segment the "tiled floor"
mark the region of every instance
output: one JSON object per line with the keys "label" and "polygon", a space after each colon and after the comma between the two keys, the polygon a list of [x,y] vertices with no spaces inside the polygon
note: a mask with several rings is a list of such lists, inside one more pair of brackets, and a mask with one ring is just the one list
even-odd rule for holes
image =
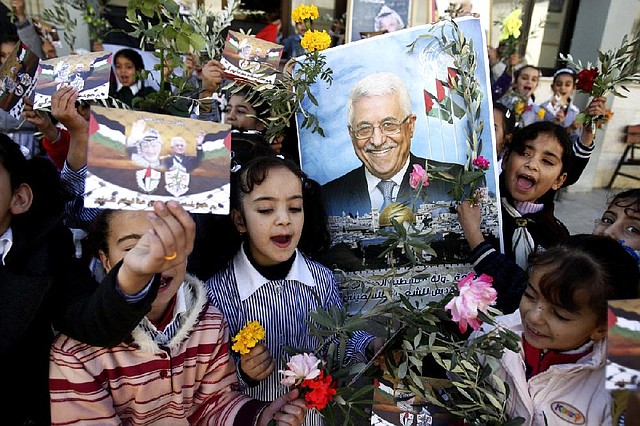
{"label": "tiled floor", "polygon": [[595,188],[588,192],[570,192],[564,191],[560,193],[556,199],[556,204],[555,215],[559,219],[566,225],[572,235],[579,233],[591,233],[595,226],[595,221],[601,217],[607,206],[608,202],[614,195],[623,190]]}

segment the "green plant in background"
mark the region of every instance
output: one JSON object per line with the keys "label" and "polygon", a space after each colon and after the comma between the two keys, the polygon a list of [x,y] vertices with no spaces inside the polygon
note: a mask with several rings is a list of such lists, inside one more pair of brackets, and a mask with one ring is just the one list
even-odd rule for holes
{"label": "green plant in background", "polygon": [[82,19],[88,24],[90,39],[96,41],[102,41],[111,28],[110,24],[106,18],[106,10],[109,0],[60,0],[55,2],[52,8],[45,9],[42,14],[42,18],[47,21],[60,25],[64,31],[63,37],[72,52],[75,50],[75,43],[76,39],[75,30],[77,26],[77,20],[71,16],[70,10],[75,10],[80,12]]}
{"label": "green plant in background", "polygon": [[266,126],[265,136],[270,143],[283,135],[285,128],[289,126],[291,119],[296,113],[302,114],[303,118],[300,125],[325,136],[317,116],[304,109],[302,102],[306,97],[313,105],[318,105],[317,101],[310,91],[310,87],[319,79],[330,85],[333,79],[332,70],[327,66],[326,59],[322,51],[330,47],[331,37],[324,31],[311,30],[313,20],[318,19],[319,13],[316,5],[300,5],[292,11],[292,19],[296,22],[304,22],[308,29],[301,42],[302,47],[306,49],[308,53],[298,58],[292,58],[284,67],[283,71],[276,70],[277,77],[274,83],[264,83],[253,86],[245,84],[233,84],[232,93],[248,87],[249,91],[248,101],[255,106],[269,105],[270,112],[268,117],[261,120]]}
{"label": "green plant in background", "polygon": [[72,52],[75,48],[75,39],[76,41],[75,29],[77,25],[77,20],[71,17],[71,15],[69,11],[73,9],[66,3],[70,0],[61,0],[60,2],[56,2],[51,9],[46,9],[42,12],[43,19],[59,25],[61,26],[64,32],[63,37],[66,43]]}
{"label": "green plant in background", "polygon": [[[630,92],[626,85],[640,83],[640,66],[637,61],[637,53],[640,42],[640,33],[636,33],[631,39],[626,34],[622,40],[621,45],[608,51],[598,51],[598,59],[600,67],[593,65],[589,62],[584,64],[579,60],[574,59],[570,54],[559,54],[560,59],[566,61],[567,65],[575,69],[577,73],[576,89],[593,97],[605,96],[610,93],[618,97],[626,98],[623,92]],[[582,112],[576,118],[577,123],[591,126],[593,133],[598,125],[607,119],[603,114],[594,117]]]}
{"label": "green plant in background", "polygon": [[[134,104],[136,108],[154,112],[162,112],[186,117],[198,99],[173,94],[172,86],[178,94],[191,91],[198,88],[188,86],[187,79],[171,72],[165,73],[165,68],[170,70],[184,66],[183,55],[195,52],[204,62],[220,55],[220,32],[231,24],[235,10],[240,6],[240,0],[229,0],[225,9],[217,13],[209,13],[199,7],[190,15],[181,15],[179,6],[174,0],[130,0],[127,9],[127,20],[134,28],[131,36],[141,38],[141,46],[149,45],[154,47],[154,55],[160,62],[154,66],[160,77],[159,90]],[[144,71],[142,77],[147,78],[150,71]]]}

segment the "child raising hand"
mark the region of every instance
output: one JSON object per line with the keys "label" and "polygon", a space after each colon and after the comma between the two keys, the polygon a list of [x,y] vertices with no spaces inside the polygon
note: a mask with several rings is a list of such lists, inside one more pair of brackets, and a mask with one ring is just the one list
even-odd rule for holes
{"label": "child raising hand", "polygon": [[129,265],[138,265],[135,269],[161,271],[160,287],[148,313],[125,340],[113,348],[95,347],[60,334],[52,345],[50,361],[50,387],[53,425],[81,422],[85,424],[135,424],[142,425],[163,424],[180,425],[203,424],[211,425],[250,424],[265,426],[273,418],[281,425],[300,425],[306,411],[303,400],[297,397],[296,390],[271,403],[254,401],[233,389],[237,384],[236,369],[229,352],[228,330],[221,313],[208,303],[204,283],[186,273],[186,257],[177,253],[185,251],[184,243],[192,225],[190,217],[175,201],[167,204],[156,203],[154,212],[103,210],[91,234],[104,267],[108,272],[120,262],[124,262],[121,271]]}

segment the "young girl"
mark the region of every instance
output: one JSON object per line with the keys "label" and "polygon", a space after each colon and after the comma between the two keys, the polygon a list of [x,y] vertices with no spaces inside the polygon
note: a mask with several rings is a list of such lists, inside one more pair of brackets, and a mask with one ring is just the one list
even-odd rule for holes
{"label": "young girl", "polygon": [[[544,120],[554,122],[566,128],[574,145],[573,149],[576,156],[576,163],[577,167],[575,181],[580,176],[589,159],[590,155],[594,148],[594,139],[595,135],[589,125],[584,127],[576,122],[577,115],[581,112],[572,102],[572,96],[575,90],[576,80],[576,72],[569,68],[563,68],[558,70],[554,73],[552,86],[553,98],[541,104],[540,107],[545,110]],[[595,97],[589,104],[584,112],[592,116],[604,115],[606,112],[605,108],[606,98],[602,97]]]}
{"label": "young girl", "polygon": [[[486,273],[494,278],[493,284],[498,292],[497,308],[506,313],[511,313],[518,307],[519,301],[528,279],[525,271],[519,267],[510,259],[499,253],[485,240],[480,231],[480,209],[475,208],[468,201],[458,207],[458,217],[472,250],[470,260],[477,274]],[[640,188],[620,192],[609,203],[601,218],[597,220],[593,234],[607,236],[620,243],[636,260],[640,268]]]}
{"label": "young girl", "polygon": [[524,127],[544,118],[544,111],[535,102],[535,97],[534,93],[538,86],[541,75],[541,70],[535,66],[529,65],[525,65],[514,72],[514,81],[510,90],[503,96],[498,101],[512,110],[516,115],[516,122],[517,127]]}
{"label": "young girl", "polygon": [[640,250],[640,188],[635,188],[618,193],[611,201],[602,216],[597,222],[593,233],[597,235],[605,235],[619,242],[637,257]]}
{"label": "young girl", "polygon": [[[524,417],[526,425],[565,425],[580,424],[590,426],[611,424],[610,396],[605,387],[605,376],[607,321],[607,300],[637,298],[638,269],[634,261],[620,244],[606,237],[591,235],[575,235],[556,246],[530,256],[529,282],[520,303],[519,310],[513,314],[497,318],[498,326],[509,328],[522,336],[520,352],[505,351],[497,373],[509,386],[507,409],[512,417]],[[491,327],[487,326],[478,333],[487,332]]]}
{"label": "young girl", "polygon": [[[250,321],[259,321],[266,331],[265,343],[255,346],[249,354],[236,357],[243,382],[243,392],[259,400],[271,400],[286,393],[287,388],[280,384],[281,377],[277,370],[284,368],[283,359],[288,358],[284,346],[310,351],[317,349],[322,342],[311,334],[305,320],[310,320],[309,313],[319,308],[326,309],[332,306],[342,306],[336,283],[330,270],[309,258],[298,250],[304,226],[305,233],[318,224],[305,221],[306,209],[312,212],[305,196],[306,178],[297,165],[278,156],[268,156],[254,159],[242,167],[232,192],[232,219],[238,231],[245,236],[242,246],[225,270],[219,272],[206,282],[211,302],[222,311],[229,324],[230,334],[234,335]],[[372,349],[381,342],[368,333],[357,330],[347,346],[348,357],[352,359],[370,345]],[[322,419],[318,412],[308,413],[306,424],[315,425],[322,424]]]}
{"label": "young girl", "polygon": [[566,128],[573,125],[579,110],[572,102],[572,96],[575,90],[576,78],[576,74],[574,70],[569,68],[560,68],[553,75],[553,80],[551,86],[553,94],[551,99],[539,105],[547,111],[545,119],[556,122]]}
{"label": "young girl", "polygon": [[[301,424],[304,417],[304,401],[292,393],[269,405],[252,400],[233,389],[237,383],[236,370],[229,353],[228,332],[222,314],[208,303],[204,284],[186,273],[186,258],[165,269],[161,272],[161,285],[148,313],[125,341],[112,348],[100,348],[79,342],[63,334],[58,335],[52,346],[50,361],[50,381],[52,425],[73,422],[88,424],[120,423],[145,425],[156,424],[251,424],[259,413],[258,424],[265,425],[273,418],[287,424]],[[141,247],[155,227],[146,211],[121,211],[103,210],[91,235],[103,265],[108,271]],[[178,227],[174,232],[180,234]]]}
{"label": "young girl", "polygon": [[115,54],[113,59],[116,71],[117,81],[110,86],[110,91],[109,96],[115,98],[131,107],[134,98],[143,98],[156,91],[151,87],[145,86],[144,80],[140,78],[140,73],[144,68],[144,63],[140,54],[134,50],[126,48],[120,50]]}
{"label": "young girl", "polygon": [[[128,258],[113,267],[108,280],[99,285],[91,277],[88,269],[77,259],[70,231],[62,224],[63,198],[59,185],[58,171],[48,159],[37,157],[27,161],[18,146],[4,134],[0,134],[0,298],[4,303],[0,313],[0,361],[7,366],[4,377],[11,385],[0,391],[4,424],[50,425],[48,374],[49,349],[54,337],[54,329],[82,341],[99,346],[112,346],[122,341],[148,311],[159,286],[155,273],[162,267],[183,261],[191,249],[193,229],[189,229],[184,238],[176,239],[171,229],[181,223],[167,217],[175,213],[175,205],[158,205],[154,222],[157,235],[145,235],[146,247],[130,251]],[[15,409],[24,400],[24,395],[29,395],[29,409]],[[172,256],[175,250],[175,259],[165,261],[164,256]]]}
{"label": "young girl", "polygon": [[516,261],[520,266],[526,269],[526,259],[529,253],[540,247],[545,248],[561,240],[569,234],[567,228],[553,215],[553,205],[540,203],[540,199],[550,190],[557,190],[564,184],[571,161],[571,143],[565,131],[561,126],[548,122],[538,122],[516,132],[509,150],[503,161],[500,181],[502,198],[501,202],[503,222],[503,235],[505,242],[505,254]]}

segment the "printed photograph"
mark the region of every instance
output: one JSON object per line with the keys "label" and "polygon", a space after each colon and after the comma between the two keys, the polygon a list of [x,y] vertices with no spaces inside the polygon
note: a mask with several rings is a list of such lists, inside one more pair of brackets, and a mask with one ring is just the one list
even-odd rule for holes
{"label": "printed photograph", "polygon": [[282,54],[283,46],[264,40],[255,37],[229,30],[222,55],[221,62],[225,68],[225,74],[234,79],[252,83],[273,83],[276,78],[276,74]]}
{"label": "printed photograph", "polygon": [[[496,242],[500,240],[500,223],[495,162],[492,109],[486,96],[488,84],[485,60],[487,54],[479,19],[466,18],[459,21],[457,29],[450,24],[424,25],[340,46],[326,52],[327,63],[334,73],[333,84],[316,83],[311,90],[319,105],[307,101],[302,107],[319,117],[325,136],[300,126],[304,117],[298,116],[302,170],[322,185],[332,239],[332,246],[327,260],[344,273],[340,275],[346,288],[345,297],[349,303],[361,300],[371,303],[371,295],[358,292],[361,280],[353,280],[354,276],[368,275],[387,282],[413,298],[426,303],[447,293],[449,284],[472,270],[465,260],[470,250],[457,219],[457,204],[463,196],[480,196],[485,239]],[[478,65],[474,73],[454,68],[454,52],[448,51],[441,39],[444,33],[447,37],[462,36],[472,40]],[[415,235],[430,242],[419,254],[426,264],[419,271],[403,268],[411,259],[401,244],[390,250],[388,238],[401,232]],[[462,78],[475,84],[470,105],[456,89]],[[469,134],[470,129],[477,129],[477,134]]]}
{"label": "printed photograph", "polygon": [[633,299],[629,300],[623,300],[609,301],[609,323],[610,327],[608,333],[608,355],[606,373],[608,389],[636,389],[640,384],[640,299]]}
{"label": "printed photograph", "polygon": [[150,208],[155,200],[177,200],[189,211],[196,213],[229,214],[230,126],[221,124],[178,117],[119,109],[92,107],[90,121],[90,132],[85,202],[86,206],[138,210]]}
{"label": "printed photograph", "polygon": [[60,87],[71,86],[78,90],[78,100],[89,100],[106,99],[108,95],[112,56],[111,52],[102,51],[79,55],[72,55],[40,62],[37,73],[37,84],[35,90],[34,109],[48,108],[51,104],[51,97]]}
{"label": "printed photograph", "polygon": [[351,0],[350,5],[350,12],[347,26],[350,36],[349,41],[356,41],[376,35],[397,31],[409,27],[409,15],[411,8],[411,0]]}
{"label": "printed photograph", "polygon": [[8,112],[13,118],[21,120],[24,107],[23,96],[29,96],[33,91],[36,84],[36,80],[35,75],[38,68],[39,58],[23,43],[17,43],[16,45],[0,68],[0,108]]}

